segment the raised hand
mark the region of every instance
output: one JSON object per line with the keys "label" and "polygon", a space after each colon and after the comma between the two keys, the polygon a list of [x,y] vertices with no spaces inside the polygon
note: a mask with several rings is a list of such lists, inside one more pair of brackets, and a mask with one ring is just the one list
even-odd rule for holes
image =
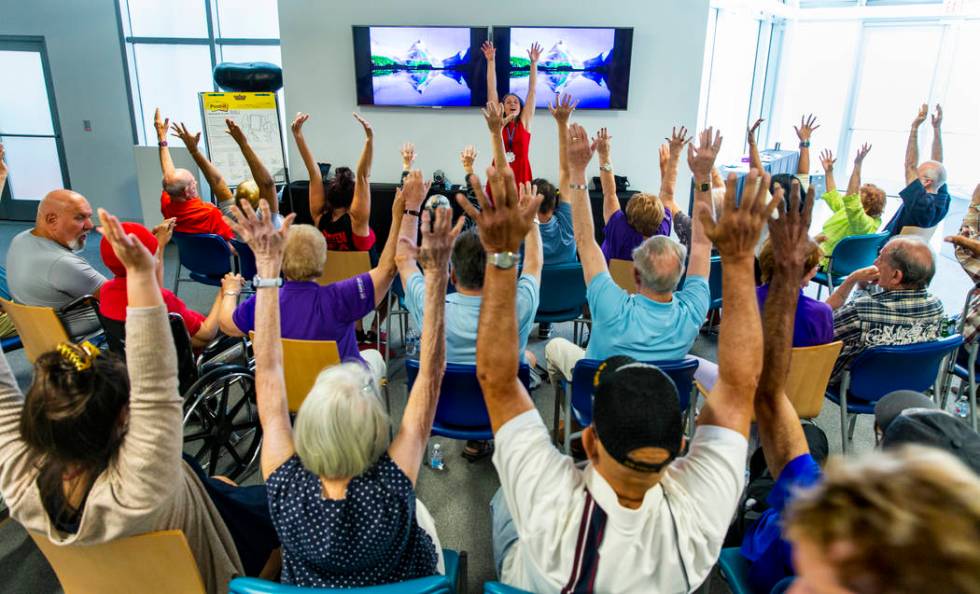
{"label": "raised hand", "polygon": [[235,121],[230,118],[225,118],[227,129],[226,131],[239,145],[247,143],[247,140],[244,133]]}
{"label": "raised hand", "polygon": [[160,113],[160,109],[156,107],[154,115],[154,127],[156,131],[158,142],[162,142],[166,140],[167,132],[169,129],[169,118],[163,119]]}
{"label": "raised hand", "polygon": [[221,283],[222,293],[226,293],[231,292],[236,294],[240,292],[244,284],[244,278],[239,274],[231,273],[227,273],[222,279]]}
{"label": "raised hand", "polygon": [[600,164],[609,162],[612,136],[608,132],[607,128],[600,128],[593,139],[592,143],[599,156]]}
{"label": "raised hand", "polygon": [[486,108],[481,110],[486,120],[490,132],[494,134],[500,134],[504,126],[514,119],[517,114],[504,115],[504,104],[497,102],[488,102]]}
{"label": "raised hand", "polygon": [[139,273],[153,273],[156,265],[154,256],[135,235],[126,233],[117,217],[113,216],[104,209],[98,208],[98,214],[101,225],[98,230],[107,240],[118,258],[125,268],[130,278]]}
{"label": "raised hand", "polygon": [[557,95],[555,101],[549,104],[549,110],[556,121],[560,124],[567,124],[570,116],[578,104],[578,100],[573,100],[572,96],[567,93],[561,96]]}
{"label": "raised hand", "polygon": [[[448,207],[441,207],[434,210],[436,220],[432,221],[432,212],[428,208],[422,213],[421,220],[422,243],[417,255],[417,260],[425,273],[447,272],[450,257],[455,239],[461,231],[466,217],[459,217],[455,225],[452,224],[453,210]],[[410,240],[406,238],[400,239],[410,244]]]}
{"label": "raised hand", "polygon": [[460,195],[456,195],[457,202],[471,219],[476,222],[481,241],[487,253],[517,252],[531,227],[541,202],[541,195],[535,195],[521,202],[513,172],[509,167],[499,168],[489,167],[487,173],[494,198],[492,205],[482,190],[482,185],[476,175],[471,176],[470,182],[478,199],[480,210]]}
{"label": "raised hand", "polygon": [[524,182],[518,185],[518,203],[519,207],[524,208],[533,199],[538,198],[539,202],[543,199],[543,195],[539,197],[537,185],[530,182]]}
{"label": "raised hand", "polygon": [[295,117],[291,124],[291,129],[294,135],[301,135],[303,125],[309,120],[310,116],[309,114],[298,112]]}
{"label": "raised hand", "polygon": [[[4,146],[0,143],[0,178],[5,178],[8,174],[8,169],[5,160],[5,151]],[[1,185],[0,189],[2,189]]]}
{"label": "raised hand", "polygon": [[474,145],[468,145],[460,152],[460,159],[464,169],[467,173],[471,173],[478,153]]}
{"label": "raised hand", "polygon": [[199,142],[201,138],[201,132],[194,134],[190,133],[185,124],[182,121],[179,125],[175,123],[171,125],[171,128],[173,135],[181,139],[188,150],[193,153],[198,149]]}
{"label": "raised hand", "polygon": [[487,61],[493,61],[495,58],[495,52],[496,50],[492,42],[493,41],[484,41],[481,47],[481,50]]}
{"label": "raised hand", "polygon": [[918,112],[912,123],[912,128],[917,128],[923,123],[924,123],[928,114],[928,104],[923,103],[920,107]]}
{"label": "raised hand", "polygon": [[737,177],[734,173],[730,174],[726,182],[725,204],[721,215],[717,221],[712,217],[710,205],[702,201],[697,204],[697,214],[704,228],[706,235],[712,240],[722,257],[731,259],[752,258],[762,229],[781,200],[781,193],[767,204],[766,200],[771,177],[767,174],[760,175],[758,170],[752,168],[746,179],[742,193],[740,204],[736,204]]}
{"label": "raised hand", "polygon": [[539,43],[535,42],[527,51],[530,60],[532,64],[536,64],[538,62],[543,51],[543,47]]}
{"label": "raised hand", "polygon": [[715,131],[711,126],[701,132],[697,146],[693,142],[688,145],[688,164],[690,169],[695,176],[701,179],[707,180],[710,176],[723,139],[719,131]]}
{"label": "raised hand", "polygon": [[795,126],[793,127],[801,143],[809,141],[813,132],[821,126],[815,124],[817,119],[812,114],[801,116],[801,123],[799,127]]}
{"label": "raised hand", "polygon": [[853,272],[848,276],[848,280],[852,281],[861,285],[868,285],[866,284],[877,282],[880,275],[879,269],[874,265],[872,265],[867,267],[859,269]]}
{"label": "raised hand", "polygon": [[871,149],[871,145],[865,142],[857,151],[854,161],[855,165],[860,165],[863,161]]}
{"label": "raised hand", "polygon": [[163,248],[170,242],[176,223],[176,217],[173,217],[166,219],[152,229],[152,233],[158,241],[158,250]]}
{"label": "raised hand", "polygon": [[943,113],[941,105],[937,103],[935,110],[935,114],[931,116],[931,123],[933,127],[937,129],[941,127],[943,117]]}
{"label": "raised hand", "polygon": [[372,125],[363,117],[359,114],[353,111],[354,118],[360,123],[364,130],[367,139],[369,140],[373,139],[374,134]]}
{"label": "raised hand", "polygon": [[765,120],[762,118],[758,118],[747,130],[747,138],[748,144],[753,145],[757,143],[757,131],[760,126]]}
{"label": "raised hand", "polygon": [[815,194],[814,188],[810,185],[801,211],[801,190],[799,182],[794,180],[790,192],[790,203],[788,211],[783,198],[783,187],[778,187],[772,199],[777,205],[779,217],[768,219],[769,237],[775,254],[780,255],[775,260],[775,267],[778,272],[785,275],[785,278],[798,279],[802,277],[807,258],[811,251],[813,244],[808,235]]}
{"label": "raised hand", "polygon": [[[568,140],[566,151],[569,167],[572,172],[579,172],[584,173],[599,143],[599,136],[590,144],[588,134],[581,125],[575,123],[570,125],[568,133]],[[606,142],[611,139],[606,132]],[[605,130],[601,128],[600,133]]]}
{"label": "raised hand", "polygon": [[836,162],[836,157],[835,159],[832,152],[828,149],[824,149],[819,156],[821,164],[825,172],[833,172],[833,167]]}
{"label": "raised hand", "polygon": [[427,187],[420,170],[411,170],[405,178],[402,189],[401,194],[405,202],[405,208],[413,210],[418,210],[425,198],[427,191]]}
{"label": "raised hand", "polygon": [[271,270],[274,274],[278,274],[289,229],[295,216],[294,212],[284,218],[280,229],[275,229],[267,200],[261,199],[259,206],[262,216],[258,217],[255,211],[247,201],[241,201],[232,207],[233,218],[225,216],[224,219],[240,238],[249,245],[255,255],[257,267],[266,274]]}
{"label": "raised hand", "polygon": [[672,154],[679,154],[683,147],[693,139],[687,136],[687,128],[681,125],[680,128],[672,128],[672,132],[670,138],[665,138],[669,144],[669,149]]}
{"label": "raised hand", "polygon": [[401,159],[402,157],[403,170],[409,169],[412,165],[417,155],[416,154],[414,144],[410,142],[405,142],[400,149]]}

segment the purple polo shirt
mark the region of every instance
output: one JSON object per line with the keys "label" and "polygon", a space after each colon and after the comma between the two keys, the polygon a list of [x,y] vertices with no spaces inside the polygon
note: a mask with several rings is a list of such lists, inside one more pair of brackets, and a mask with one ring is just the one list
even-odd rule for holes
{"label": "purple polo shirt", "polygon": [[[617,210],[610,218],[604,229],[604,238],[601,248],[607,262],[612,259],[633,260],[632,251],[643,242],[645,238],[629,224],[624,210]],[[660,235],[669,236],[671,228],[672,216],[670,209],[664,208],[664,218],[654,235]]]}
{"label": "purple polo shirt", "polygon": [[[833,310],[826,303],[804,296],[801,288],[794,323],[793,347],[806,347],[827,344],[834,341],[833,315]],[[769,285],[757,286],[757,295],[760,311],[764,310],[764,305],[768,295]]]}
{"label": "purple polo shirt", "polygon": [[[354,360],[362,362],[355,334],[355,323],[375,308],[374,287],[369,273],[364,273],[346,280],[323,286],[311,281],[286,281],[280,290],[281,331],[283,338],[309,340],[333,340],[337,342],[339,354],[343,361]],[[255,329],[255,295],[237,306],[233,314],[233,322],[244,334]]]}

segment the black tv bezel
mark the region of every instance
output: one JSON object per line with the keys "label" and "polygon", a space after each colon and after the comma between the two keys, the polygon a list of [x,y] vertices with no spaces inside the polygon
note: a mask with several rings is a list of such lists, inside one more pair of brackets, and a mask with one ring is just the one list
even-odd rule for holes
{"label": "black tv bezel", "polygon": [[[485,40],[490,40],[491,27],[487,25],[481,26],[459,25],[410,25],[400,24],[396,25],[378,24],[365,25],[351,24],[351,45],[354,61],[354,76],[355,106],[381,109],[440,110],[454,110],[479,109],[483,105],[448,105],[444,106],[434,105],[392,105],[361,102],[360,84],[357,65],[357,50],[355,32],[359,28],[368,30],[373,27],[418,29],[422,28],[445,29],[467,29],[471,31],[483,29],[486,33]],[[474,79],[482,72],[485,78],[485,60],[482,67],[476,65]],[[483,95],[486,93],[484,88]]]}
{"label": "black tv bezel", "polygon": [[[577,107],[576,110],[595,112],[613,111],[617,112],[628,111],[630,93],[629,88],[632,72],[632,64],[633,40],[635,27],[606,26],[556,25],[490,25],[491,39],[497,44],[492,34],[498,29],[607,29],[612,29],[618,31],[627,31],[631,34],[629,40],[630,44],[629,59],[625,84],[627,89],[626,98],[623,107]],[[506,75],[509,71],[509,65],[504,68],[500,67],[501,62],[497,62],[498,95],[502,96],[509,92],[509,76],[502,76],[502,72]],[[501,82],[505,82],[508,86],[501,88]]]}

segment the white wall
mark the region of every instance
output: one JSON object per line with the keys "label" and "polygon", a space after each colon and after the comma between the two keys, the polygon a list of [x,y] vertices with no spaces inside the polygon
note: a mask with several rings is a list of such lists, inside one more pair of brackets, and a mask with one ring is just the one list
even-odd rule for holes
{"label": "white wall", "polygon": [[[131,121],[114,0],[0,0],[0,36],[41,36],[45,38],[48,58],[63,138],[72,189],[85,194],[94,207],[105,207],[122,218],[139,219],[141,214],[136,184]],[[83,131],[83,120],[91,120],[92,132]],[[15,85],[4,85],[5,92],[16,92]]]}
{"label": "white wall", "polygon": [[[692,128],[696,124],[708,12],[708,0],[569,0],[557,3],[522,0],[495,0],[491,3],[432,1],[363,0],[356,2],[325,2],[321,0],[279,0],[279,13],[287,121],[299,110],[313,115],[303,130],[318,160],[354,166],[363,142],[362,129],[349,114],[356,108],[351,25],[464,25],[619,26],[635,28],[628,111],[612,112],[579,111],[573,117],[591,133],[604,125],[614,137],[612,157],[618,174],[628,176],[634,189],[659,190],[658,147],[673,125],[682,124]],[[489,136],[479,109],[437,110],[365,107],[360,109],[374,125],[376,141],[372,180],[380,182],[396,182],[400,173],[399,145],[413,140],[419,155],[416,164],[428,177],[434,169],[444,169],[452,182],[460,183],[462,174],[457,155],[466,143],[477,145],[481,172],[490,162]],[[539,110],[532,126],[531,162],[535,175],[557,180],[557,143],[554,124],[546,110]],[[293,142],[289,140],[291,179],[308,178]],[[690,176],[682,165],[677,187],[688,188]],[[680,190],[677,199],[683,206],[689,193]],[[589,176],[599,174],[596,162]]]}

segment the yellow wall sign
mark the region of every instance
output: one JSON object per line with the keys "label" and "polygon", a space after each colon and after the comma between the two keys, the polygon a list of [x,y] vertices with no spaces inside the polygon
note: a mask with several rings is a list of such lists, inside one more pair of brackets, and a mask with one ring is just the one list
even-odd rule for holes
{"label": "yellow wall sign", "polygon": [[236,92],[227,92],[223,93],[202,93],[202,99],[204,110],[208,112],[227,112],[237,110],[253,110],[276,109],[276,97],[274,93]]}

